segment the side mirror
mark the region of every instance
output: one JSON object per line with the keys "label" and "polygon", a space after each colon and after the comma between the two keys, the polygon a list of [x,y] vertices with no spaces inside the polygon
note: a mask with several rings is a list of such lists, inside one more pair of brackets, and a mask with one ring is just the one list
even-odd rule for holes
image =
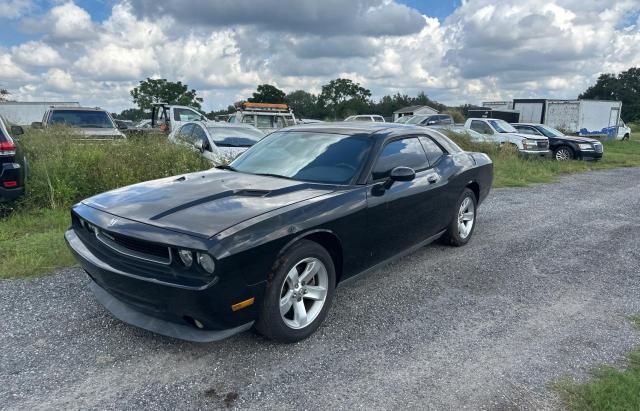
{"label": "side mirror", "polygon": [[43,123],[41,122],[32,122],[31,125],[32,128],[37,129],[42,129],[43,127]]}
{"label": "side mirror", "polygon": [[435,120],[431,120],[427,122],[427,125],[434,125],[438,122]]}
{"label": "side mirror", "polygon": [[198,140],[194,142],[194,146],[198,151],[202,153],[205,151],[205,147],[203,142],[202,140]]}
{"label": "side mirror", "polygon": [[392,169],[388,179],[384,182],[383,187],[386,191],[396,182],[406,182],[414,180],[416,174],[414,169],[407,167],[399,166]]}
{"label": "side mirror", "polygon": [[24,130],[21,126],[17,126],[13,125],[15,126],[11,126],[11,134],[14,136],[22,135],[24,134]]}

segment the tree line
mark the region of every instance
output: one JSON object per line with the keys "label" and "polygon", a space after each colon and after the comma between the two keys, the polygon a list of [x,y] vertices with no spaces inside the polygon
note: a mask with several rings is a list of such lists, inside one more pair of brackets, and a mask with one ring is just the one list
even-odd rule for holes
{"label": "tree line", "polygon": [[[340,120],[355,114],[378,114],[388,118],[392,117],[394,111],[404,107],[416,105],[426,105],[442,112],[448,112],[457,117],[462,117],[460,109],[448,107],[431,99],[422,91],[416,97],[405,94],[386,95],[377,101],[371,100],[371,91],[358,83],[349,79],[337,78],[322,86],[320,94],[314,94],[301,89],[286,93],[272,84],[260,84],[246,101],[265,103],[287,103],[298,118],[309,118],[325,120]],[[131,90],[131,95],[136,108],[127,109],[115,115],[118,119],[137,120],[149,117],[153,103],[164,102],[201,109],[202,98],[197,96],[197,92],[181,82],[171,82],[164,79],[147,79]],[[211,119],[218,115],[232,113],[242,100],[221,110],[214,110],[204,114]]]}
{"label": "tree line", "polygon": [[[371,91],[358,83],[346,78],[337,78],[322,86],[320,94],[316,94],[303,90],[297,90],[287,93],[271,84],[260,84],[247,100],[249,102],[286,103],[292,108],[297,117],[325,120],[340,120],[355,114],[378,114],[388,118],[392,117],[394,111],[408,106],[421,105],[429,106],[441,112],[451,114],[456,122],[464,121],[469,105],[450,107],[429,98],[426,93],[421,92],[414,96],[399,93],[384,96],[375,102],[371,97]],[[133,102],[138,107],[124,110],[116,118],[135,120],[148,118],[153,102],[163,102],[194,107],[200,110],[203,99],[197,96],[197,92],[181,82],[171,82],[164,79],[153,79],[147,78],[131,91]],[[627,122],[640,122],[640,68],[635,67],[617,74],[609,73],[601,74],[594,85],[587,88],[578,98],[583,99],[601,99],[622,101],[622,119]],[[203,114],[212,119],[218,115],[235,112],[235,105],[242,102],[236,102],[225,109],[211,111]]]}

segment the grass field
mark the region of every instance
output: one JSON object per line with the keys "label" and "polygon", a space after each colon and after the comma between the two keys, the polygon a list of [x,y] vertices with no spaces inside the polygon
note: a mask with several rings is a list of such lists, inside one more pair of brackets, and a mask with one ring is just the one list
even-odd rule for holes
{"label": "grass field", "polygon": [[[559,382],[556,387],[568,408],[572,410],[621,410],[640,410],[640,348],[631,352],[628,356],[628,363],[626,368],[621,370],[610,367],[601,367],[593,372],[594,378],[586,383],[578,384],[568,379]],[[640,330],[640,316],[630,319]]]}
{"label": "grass field", "polygon": [[[15,206],[16,212],[3,211],[6,217],[0,219],[0,278],[14,278],[45,274],[74,263],[63,239],[63,232],[69,224],[69,208],[73,203],[97,193],[137,182],[204,169],[211,166],[194,152],[168,143],[162,136],[152,136],[141,139],[131,139],[124,143],[109,145],[101,144],[95,145],[79,144],[68,137],[74,133],[68,129],[53,129],[45,134],[29,134],[20,139],[30,161],[30,173],[27,196]],[[513,149],[500,149],[493,145],[483,144],[473,144],[468,141],[458,140],[460,145],[469,150],[487,152],[494,162],[494,187],[520,187],[532,184],[551,182],[560,175],[607,168],[640,166],[640,129],[630,142],[606,142],[604,159],[598,162],[535,160],[526,160],[519,157]]]}

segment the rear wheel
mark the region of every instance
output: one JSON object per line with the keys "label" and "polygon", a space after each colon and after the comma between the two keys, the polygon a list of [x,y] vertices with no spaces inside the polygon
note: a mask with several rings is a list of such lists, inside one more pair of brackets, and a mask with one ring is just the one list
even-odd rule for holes
{"label": "rear wheel", "polygon": [[622,139],[623,141],[625,140],[629,140],[630,136],[628,133],[624,135]]}
{"label": "rear wheel", "polygon": [[570,160],[574,158],[574,153],[572,149],[570,147],[566,146],[560,146],[554,150],[554,158],[558,161],[565,161]]}
{"label": "rear wheel", "polygon": [[316,331],[326,316],[332,302],[335,286],[336,277],[333,262],[328,252],[320,245],[312,241],[302,240],[294,245],[280,258],[275,270],[275,275],[268,285],[260,315],[255,327],[258,331],[266,337],[277,341],[288,343],[296,342],[306,338]]}
{"label": "rear wheel", "polygon": [[444,242],[456,246],[463,246],[469,241],[473,233],[475,227],[477,203],[475,195],[473,191],[467,188],[465,188],[457,203],[456,208],[457,212],[454,218],[448,227],[443,237]]}

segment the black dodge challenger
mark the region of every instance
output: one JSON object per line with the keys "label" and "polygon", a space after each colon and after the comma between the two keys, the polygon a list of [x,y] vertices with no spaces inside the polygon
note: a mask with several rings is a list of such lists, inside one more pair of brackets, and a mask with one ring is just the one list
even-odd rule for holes
{"label": "black dodge challenger", "polygon": [[215,341],[253,327],[264,335],[284,343],[305,339],[319,327],[330,308],[336,285],[440,238],[454,246],[466,245],[473,233],[478,205],[488,196],[493,176],[492,162],[485,154],[465,152],[439,132],[426,128],[384,123],[325,123],[289,127],[266,136],[229,165],[205,171],[136,184],[92,197],[72,207],[72,227],[64,234],[70,248],[91,279],[90,286],[98,300],[119,320],[160,334],[193,341]]}

